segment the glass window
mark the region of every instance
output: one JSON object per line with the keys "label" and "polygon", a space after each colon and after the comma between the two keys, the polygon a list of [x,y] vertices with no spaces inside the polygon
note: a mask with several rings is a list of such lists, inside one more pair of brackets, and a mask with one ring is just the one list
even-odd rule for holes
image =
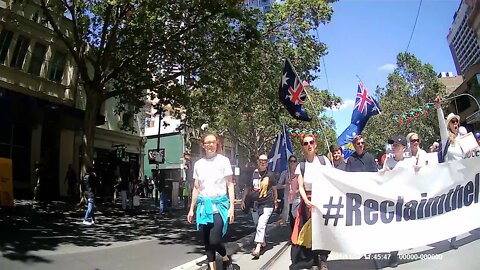
{"label": "glass window", "polygon": [[2,30],[2,32],[0,34],[0,64],[4,64],[7,54],[13,35],[13,32],[4,30]]}
{"label": "glass window", "polygon": [[62,80],[65,66],[66,58],[66,54],[62,53],[63,52],[56,51],[52,61],[51,62],[50,72],[49,79],[55,81],[59,82]]}
{"label": "glass window", "polygon": [[30,39],[21,35],[19,35],[13,54],[12,60],[10,64],[10,66],[14,68],[21,69],[23,68],[24,60],[29,47]]}
{"label": "glass window", "polygon": [[0,120],[0,143],[4,143],[9,144],[11,143],[12,128],[13,128],[12,124],[8,121],[6,121],[2,120],[1,122]]}
{"label": "glass window", "polygon": [[15,179],[15,181],[22,182],[27,182],[27,184],[30,180],[30,167],[29,162],[24,162],[30,160],[30,149],[21,147],[13,147],[12,153],[12,157],[13,169],[12,167],[13,175],[13,179]]}
{"label": "glass window", "polygon": [[35,75],[40,75],[41,68],[44,61],[44,59],[47,47],[44,45],[40,43],[36,43],[33,52],[28,72]]}

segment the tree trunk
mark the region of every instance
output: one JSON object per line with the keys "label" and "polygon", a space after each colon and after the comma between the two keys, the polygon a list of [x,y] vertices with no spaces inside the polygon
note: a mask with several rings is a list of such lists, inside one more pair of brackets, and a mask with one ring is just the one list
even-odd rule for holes
{"label": "tree trunk", "polygon": [[95,132],[97,124],[97,118],[102,101],[100,95],[97,94],[96,90],[92,87],[85,85],[85,91],[87,99],[84,121],[83,122],[83,130],[81,147],[82,167],[82,171],[83,175],[88,167],[92,165],[94,150],[94,144]]}

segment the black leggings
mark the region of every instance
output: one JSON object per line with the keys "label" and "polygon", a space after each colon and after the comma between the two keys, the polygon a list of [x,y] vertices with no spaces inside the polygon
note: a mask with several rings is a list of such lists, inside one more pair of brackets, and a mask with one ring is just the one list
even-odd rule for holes
{"label": "black leggings", "polygon": [[222,231],[224,223],[219,213],[214,213],[214,223],[209,223],[206,225],[201,225],[207,258],[208,262],[215,262],[215,251],[217,251],[222,257],[226,255],[226,250],[224,245],[222,242]]}

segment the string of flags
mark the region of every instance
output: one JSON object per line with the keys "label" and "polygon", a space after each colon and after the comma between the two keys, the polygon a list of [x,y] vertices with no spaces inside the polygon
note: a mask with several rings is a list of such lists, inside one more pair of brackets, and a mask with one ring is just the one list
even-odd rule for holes
{"label": "string of flags", "polygon": [[306,134],[311,134],[315,137],[319,136],[321,134],[321,130],[309,129],[301,129],[297,128],[293,129],[294,128],[288,128],[287,131],[290,135],[292,137],[302,136]]}
{"label": "string of flags", "polygon": [[399,124],[406,122],[404,121],[409,122],[416,118],[419,118],[428,114],[428,110],[433,107],[433,103],[427,103],[422,106],[416,109],[413,109],[407,112],[393,116],[392,119]]}

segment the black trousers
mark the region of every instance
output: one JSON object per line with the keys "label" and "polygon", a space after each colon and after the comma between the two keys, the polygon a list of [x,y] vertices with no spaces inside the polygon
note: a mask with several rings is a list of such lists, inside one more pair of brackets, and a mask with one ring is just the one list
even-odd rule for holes
{"label": "black trousers", "polygon": [[219,213],[214,213],[214,222],[206,225],[201,225],[206,254],[208,262],[215,262],[215,252],[217,251],[222,257],[226,255],[226,250],[224,245],[222,241],[222,231],[224,223]]}

